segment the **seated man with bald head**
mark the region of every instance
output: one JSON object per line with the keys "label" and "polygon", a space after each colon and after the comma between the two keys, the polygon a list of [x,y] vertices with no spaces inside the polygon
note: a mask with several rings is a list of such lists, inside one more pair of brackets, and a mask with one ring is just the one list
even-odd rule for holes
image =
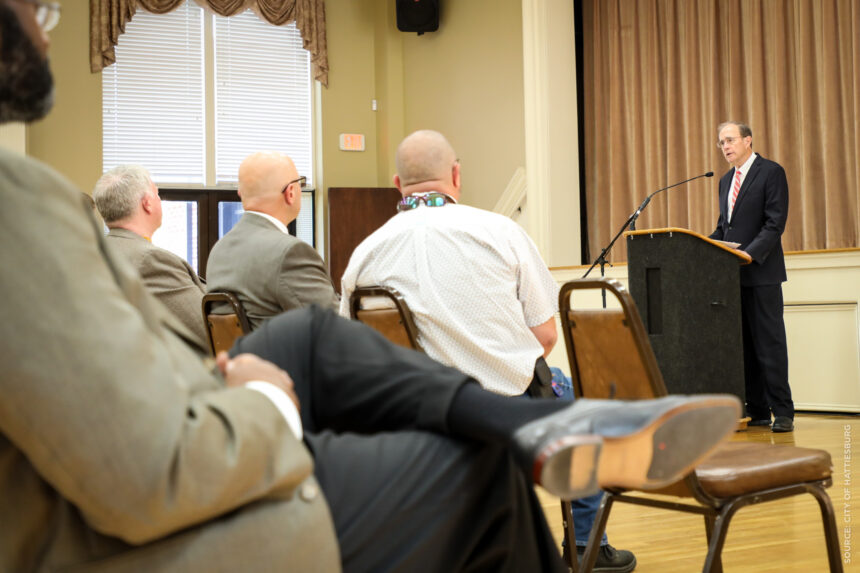
{"label": "seated man with bald head", "polygon": [[108,244],[129,262],[139,273],[147,289],[159,299],[190,331],[189,342],[206,351],[209,347],[206,329],[201,312],[201,303],[205,290],[200,278],[187,261],[167,250],[152,244],[151,237],[162,224],[162,208],[158,190],[146,169],[136,165],[120,165],[106,172],[97,182],[93,192],[93,200],[109,231],[106,238]]}
{"label": "seated man with bald head", "polygon": [[338,299],[322,259],[310,245],[288,233],[287,225],[298,217],[301,207],[301,179],[292,160],[286,155],[274,152],[259,152],[247,157],[240,166],[238,190],[245,212],[239,222],[222,238],[216,243],[209,256],[207,270],[208,291],[229,291],[235,293],[243,305],[252,327],[257,328],[265,319],[289,310],[316,304],[324,308],[337,308]]}
{"label": "seated man with bald head", "polygon": [[[413,313],[421,346],[430,357],[473,376],[486,389],[505,396],[544,395],[552,380],[545,359],[558,340],[554,315],[558,310],[558,286],[532,240],[519,225],[507,217],[461,204],[461,171],[456,152],[446,138],[436,131],[420,130],[406,137],[397,148],[394,183],[403,196],[397,215],[363,241],[353,253],[342,280],[341,315],[349,316],[349,299],[356,286],[382,285],[398,290]],[[572,502],[578,550],[582,554],[603,494],[599,494]],[[634,570],[637,559],[630,551],[614,549],[604,535],[596,571],[623,573]]]}

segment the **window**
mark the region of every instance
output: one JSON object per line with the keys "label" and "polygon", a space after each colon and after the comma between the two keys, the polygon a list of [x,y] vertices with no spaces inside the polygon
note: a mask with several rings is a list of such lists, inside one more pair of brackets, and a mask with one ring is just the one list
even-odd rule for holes
{"label": "window", "polygon": [[[116,46],[116,63],[103,70],[103,171],[126,162],[145,166],[164,193],[166,221],[153,238],[155,243],[172,250],[203,271],[210,246],[242,215],[235,191],[239,163],[251,152],[274,149],[291,155],[300,174],[313,184],[312,100],[310,59],[295,24],[276,27],[262,20],[250,11],[228,18],[212,14],[189,0],[178,9],[158,16],[139,9]],[[297,235],[313,245],[313,202],[305,202],[296,227]],[[218,211],[223,217],[210,218]]]}
{"label": "window", "polygon": [[[159,191],[163,207],[163,223],[153,238],[153,242],[187,260],[199,275],[205,277],[206,265],[209,252],[216,242],[234,226],[244,212],[236,191],[223,189],[205,190],[175,189],[162,187]],[[288,225],[288,232],[314,247],[315,193],[313,189],[302,190],[302,208],[297,219]]]}
{"label": "window", "polygon": [[308,52],[302,49],[302,40],[294,24],[286,27],[277,27],[262,21],[250,11],[235,17],[214,19],[215,68],[215,183],[235,182],[239,164],[251,152],[271,149],[285,152],[293,159],[300,174],[307,177],[309,186],[313,184],[311,134],[312,130],[310,58]]}
{"label": "window", "polygon": [[141,164],[148,168],[156,184],[188,184],[203,187],[206,183],[206,132],[205,80],[203,56],[203,9],[187,5],[165,15],[156,15],[140,10],[129,24],[116,49],[117,63],[103,70],[103,172],[121,164]]}

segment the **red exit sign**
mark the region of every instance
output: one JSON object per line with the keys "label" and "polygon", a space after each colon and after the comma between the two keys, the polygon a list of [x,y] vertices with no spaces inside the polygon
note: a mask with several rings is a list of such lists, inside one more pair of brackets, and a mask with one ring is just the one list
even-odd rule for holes
{"label": "red exit sign", "polygon": [[340,134],[339,139],[339,146],[340,150],[349,151],[365,151],[365,136],[362,134]]}

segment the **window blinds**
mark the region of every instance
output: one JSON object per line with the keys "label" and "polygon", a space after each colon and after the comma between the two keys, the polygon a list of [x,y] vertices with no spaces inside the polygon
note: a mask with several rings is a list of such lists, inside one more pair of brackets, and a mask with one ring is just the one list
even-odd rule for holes
{"label": "window blinds", "polygon": [[168,14],[156,15],[139,9],[122,36],[116,49],[117,63],[103,70],[103,171],[124,163],[140,164],[149,169],[156,183],[205,185],[205,133],[203,47],[203,10],[197,6],[186,4]]}
{"label": "window blinds", "polygon": [[299,174],[308,177],[308,184],[312,185],[312,159],[311,82],[309,53],[302,48],[302,41],[294,22],[286,26],[273,26],[249,11],[240,15],[227,18],[218,16],[214,18],[215,68],[215,145],[216,183],[236,182],[239,164],[247,155],[256,151],[271,150],[286,153],[294,160]]}
{"label": "window blinds", "polygon": [[[255,151],[276,150],[292,156],[299,173],[313,183],[313,159],[310,57],[294,24],[276,27],[260,19],[251,11],[227,18],[205,12],[193,2],[186,2],[181,8],[158,16],[139,9],[116,47],[117,62],[103,71],[103,170],[107,170],[122,163],[137,163],[148,168],[157,184],[204,186],[235,183],[242,158]],[[206,110],[205,69],[214,69],[214,109]],[[214,157],[214,180],[206,180],[206,157]],[[211,40],[215,61],[206,66],[204,45]],[[206,134],[206,118],[214,116],[214,133]],[[204,26],[204,18],[212,18],[212,26]]]}

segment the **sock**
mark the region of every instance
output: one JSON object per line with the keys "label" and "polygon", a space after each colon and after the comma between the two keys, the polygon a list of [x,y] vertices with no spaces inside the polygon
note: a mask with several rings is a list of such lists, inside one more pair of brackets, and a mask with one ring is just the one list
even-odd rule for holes
{"label": "sock", "polygon": [[509,444],[513,435],[520,427],[539,418],[552,414],[570,406],[571,402],[552,399],[533,399],[526,397],[514,397],[499,395],[485,390],[476,382],[463,384],[455,395],[448,412],[447,422],[450,434],[474,440],[504,445]]}

